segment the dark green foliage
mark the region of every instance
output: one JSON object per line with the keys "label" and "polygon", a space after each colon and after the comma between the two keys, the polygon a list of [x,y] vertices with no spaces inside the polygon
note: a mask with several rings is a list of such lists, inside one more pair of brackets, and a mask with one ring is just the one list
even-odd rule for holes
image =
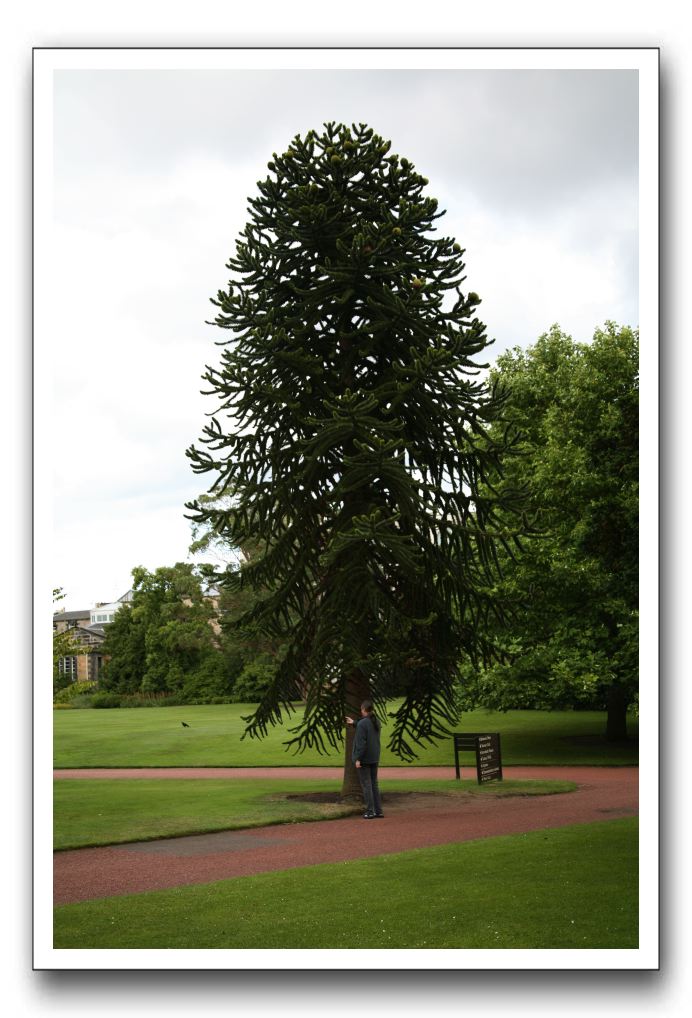
{"label": "dark green foliage", "polygon": [[[286,153],[275,155],[249,206],[250,219],[228,264],[233,279],[212,303],[219,309],[214,324],[227,332],[220,367],[207,367],[208,392],[219,399],[219,409],[204,430],[203,448],[187,450],[195,472],[214,474],[210,500],[190,503],[191,518],[241,549],[251,542],[260,552],[238,572],[216,577],[230,589],[252,589],[258,598],[238,624],[286,647],[272,682],[247,728],[251,735],[263,735],[304,693],[308,704],[293,741],[299,748],[342,744],[344,707],[354,710],[366,694],[378,702],[393,687],[405,694],[390,730],[390,745],[401,758],[412,757],[415,745],[436,739],[456,720],[455,673],[461,654],[488,661],[493,649],[486,635],[489,620],[501,613],[487,589],[496,570],[496,541],[511,540],[517,521],[507,524],[507,512],[519,505],[513,491],[504,490],[504,522],[499,526],[497,496],[479,484],[499,467],[507,436],[486,431],[502,409],[502,397],[478,378],[478,358],[488,344],[483,323],[475,316],[479,296],[463,292],[463,250],[450,238],[436,236],[434,222],[443,215],[411,162],[390,153],[390,145],[365,126],[326,125],[323,133],[295,137]],[[233,504],[218,509],[216,500],[229,496]]]}
{"label": "dark green foliage", "polygon": [[[61,673],[58,670],[57,678],[55,675],[55,668],[54,668],[53,691],[53,701],[55,702],[56,696],[70,686],[73,682],[71,674]],[[60,653],[60,657],[67,656]],[[58,634],[61,635],[70,635],[68,634]]]}
{"label": "dark green foliage", "polygon": [[625,708],[635,700],[638,682],[638,332],[608,322],[589,344],[575,343],[556,326],[528,350],[515,349],[499,357],[496,372],[511,392],[510,411],[525,436],[522,453],[507,466],[511,483],[526,483],[532,492],[543,535],[530,541],[519,561],[505,563],[502,593],[518,606],[509,638],[504,637],[513,662],[496,665],[475,677],[468,668],[466,690],[473,702],[497,708],[575,706],[609,710],[609,733],[614,737],[625,737]]}
{"label": "dark green foliage", "polygon": [[133,613],[131,605],[126,603],[116,613],[108,628],[102,652],[110,658],[105,665],[100,680],[101,688],[108,690],[116,690],[122,693],[133,693],[140,689],[145,669],[146,655],[145,645],[146,627],[141,614]]}
{"label": "dark green foliage", "polygon": [[246,665],[235,682],[234,689],[234,701],[239,702],[258,702],[267,694],[274,680],[277,668],[275,660],[267,655],[262,655]]}

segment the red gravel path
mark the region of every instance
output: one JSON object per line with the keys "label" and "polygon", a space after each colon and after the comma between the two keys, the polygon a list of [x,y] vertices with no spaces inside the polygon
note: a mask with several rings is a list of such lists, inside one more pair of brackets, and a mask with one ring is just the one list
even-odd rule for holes
{"label": "red gravel path", "polygon": [[[540,797],[492,798],[464,797],[444,799],[432,809],[428,802],[421,808],[391,808],[384,820],[365,821],[360,817],[210,834],[54,853],[54,901],[58,904],[180,886],[328,862],[337,862],[441,844],[635,815],[638,807],[638,768],[558,767],[515,767],[503,769],[507,778],[542,777],[577,781],[579,788],[576,792]],[[56,772],[59,777],[277,777],[295,778],[302,777],[339,777],[339,768],[251,769],[181,769],[164,770]],[[390,777],[453,777],[453,768],[382,768],[383,804],[386,812],[386,780]]]}
{"label": "red gravel path", "polygon": [[[310,767],[264,767],[260,768],[240,767],[233,768],[225,767],[134,768],[126,769],[114,768],[56,769],[53,773],[54,779],[103,778],[162,778],[200,778],[231,779],[235,778],[292,779],[327,779],[340,780],[343,773],[343,767],[314,766]],[[379,778],[439,778],[444,779],[455,777],[454,767],[379,767]],[[464,777],[475,776],[475,768],[463,768]],[[543,772],[544,768],[530,768],[531,771]],[[509,770],[503,767],[503,773],[509,774]]]}
{"label": "red gravel path", "polygon": [[[326,779],[341,780],[343,767],[312,766],[308,767],[237,767],[119,768],[55,769],[52,774],[55,779],[105,778],[114,779],[156,778],[160,779],[251,778],[274,779]],[[624,779],[624,774],[637,775],[637,768],[621,767],[617,768],[578,766],[505,766],[502,774],[509,779],[546,779],[578,781],[586,780],[590,783],[613,782],[619,772]],[[450,779],[455,777],[455,767],[423,767],[407,766],[403,767],[380,767],[378,771],[380,780],[395,779]],[[475,766],[462,766],[462,777],[476,779]]]}

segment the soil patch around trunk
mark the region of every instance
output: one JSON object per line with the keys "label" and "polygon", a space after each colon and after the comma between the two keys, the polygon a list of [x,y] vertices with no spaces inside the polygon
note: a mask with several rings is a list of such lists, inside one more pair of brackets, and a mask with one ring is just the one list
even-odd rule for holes
{"label": "soil patch around trunk", "polygon": [[[409,808],[413,809],[431,807],[442,801],[446,801],[463,799],[467,800],[472,797],[472,793],[458,792],[447,793],[443,792],[390,791],[381,793],[382,808],[404,809]],[[353,805],[354,812],[361,812],[363,808],[363,803],[352,803],[348,800],[342,800],[338,792],[326,791],[287,793],[276,793],[270,797],[275,800],[285,800],[323,804],[334,804],[346,807]]]}

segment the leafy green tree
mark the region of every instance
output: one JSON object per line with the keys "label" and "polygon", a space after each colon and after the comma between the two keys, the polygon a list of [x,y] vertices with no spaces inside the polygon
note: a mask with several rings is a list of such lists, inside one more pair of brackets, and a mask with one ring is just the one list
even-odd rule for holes
{"label": "leafy green tree", "polygon": [[504,564],[504,578],[497,591],[518,605],[510,632],[504,638],[513,663],[493,665],[476,682],[467,674],[467,689],[477,701],[495,707],[583,705],[607,708],[607,737],[614,740],[626,738],[626,710],[638,694],[638,332],[609,322],[595,333],[592,343],[575,343],[556,326],[528,350],[516,349],[499,356],[494,374],[511,392],[511,413],[526,439],[521,454],[506,465],[506,484],[526,483],[535,502],[543,535],[527,543],[525,554]]}
{"label": "leafy green tree", "polygon": [[213,608],[203,594],[200,580],[191,564],[179,563],[172,567],[162,567],[152,572],[138,566],[133,571],[133,600],[121,608],[108,628],[103,652],[111,657],[104,670],[103,688],[121,693],[142,692],[174,692],[191,696],[222,692],[224,683],[223,660],[216,644],[212,626]]}
{"label": "leafy green tree", "polygon": [[106,631],[106,638],[101,648],[106,660],[101,676],[101,687],[105,690],[110,690],[125,694],[135,693],[140,690],[146,666],[146,630],[142,613],[134,611],[132,603],[126,602],[115,614]]}
{"label": "leafy green tree", "polygon": [[[290,744],[297,748],[343,744],[345,712],[354,713],[366,696],[381,705],[393,675],[405,696],[393,719],[389,745],[403,759],[415,757],[415,747],[445,735],[457,717],[454,677],[462,650],[477,660],[491,653],[483,620],[497,608],[485,590],[494,568],[498,498],[479,489],[482,478],[497,467],[507,442],[487,436],[487,424],[501,412],[502,398],[478,379],[479,356],[488,343],[483,323],[474,315],[480,297],[463,289],[463,250],[450,238],[436,236],[434,224],[443,214],[416,167],[366,126],[327,124],[322,132],[295,137],[284,154],[275,154],[249,205],[250,216],[227,266],[233,277],[212,303],[219,309],[214,324],[229,334],[219,367],[208,367],[205,378],[227,422],[213,415],[199,447],[187,450],[195,472],[215,474],[209,493],[213,500],[232,493],[232,510],[215,510],[212,503],[190,502],[191,518],[240,547],[254,541],[262,552],[239,572],[218,580],[263,592],[243,620],[287,647],[267,693],[248,722],[247,733],[260,736],[292,710],[302,688],[307,704]],[[349,731],[346,739],[344,795],[354,790]]]}

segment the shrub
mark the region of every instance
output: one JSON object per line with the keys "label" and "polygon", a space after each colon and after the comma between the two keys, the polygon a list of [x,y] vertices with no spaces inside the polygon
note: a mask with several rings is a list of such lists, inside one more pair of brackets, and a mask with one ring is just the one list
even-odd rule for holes
{"label": "shrub", "polygon": [[264,655],[247,664],[236,681],[233,691],[233,702],[256,702],[262,698],[268,689],[270,684],[274,677],[276,666],[275,660],[268,655]]}
{"label": "shrub", "polygon": [[138,694],[123,694],[120,698],[120,707],[135,708],[155,707],[161,705],[157,701],[141,696]]}
{"label": "shrub", "polygon": [[184,702],[189,703],[199,702],[204,703],[212,702],[213,698],[226,698],[231,696],[235,677],[241,672],[242,662],[238,662],[239,666],[234,673],[229,668],[234,664],[219,653],[215,652],[206,656],[195,669],[188,672],[185,676],[181,693],[184,697]]}
{"label": "shrub", "polygon": [[122,707],[149,707],[164,706],[168,704],[168,700],[169,694],[161,692],[145,692],[137,691],[132,693],[123,693],[119,694]]}
{"label": "shrub", "polygon": [[121,705],[121,698],[118,694],[106,692],[101,692],[95,694],[92,698],[91,706],[94,708],[119,708]]}
{"label": "shrub", "polygon": [[53,710],[68,709],[74,709],[74,705],[71,703],[53,703]]}
{"label": "shrub", "polygon": [[87,693],[74,696],[71,701],[72,706],[77,709],[91,708],[93,697]]}
{"label": "shrub", "polygon": [[72,701],[76,698],[95,689],[98,684],[93,681],[83,681],[72,683],[55,693],[53,700],[54,704],[68,703]]}
{"label": "shrub", "polygon": [[132,693],[126,693],[117,694],[119,701],[119,706],[125,708],[149,708],[165,706],[175,706],[180,705],[185,702],[180,693],[169,693],[160,691],[156,692],[146,692],[139,691]]}

